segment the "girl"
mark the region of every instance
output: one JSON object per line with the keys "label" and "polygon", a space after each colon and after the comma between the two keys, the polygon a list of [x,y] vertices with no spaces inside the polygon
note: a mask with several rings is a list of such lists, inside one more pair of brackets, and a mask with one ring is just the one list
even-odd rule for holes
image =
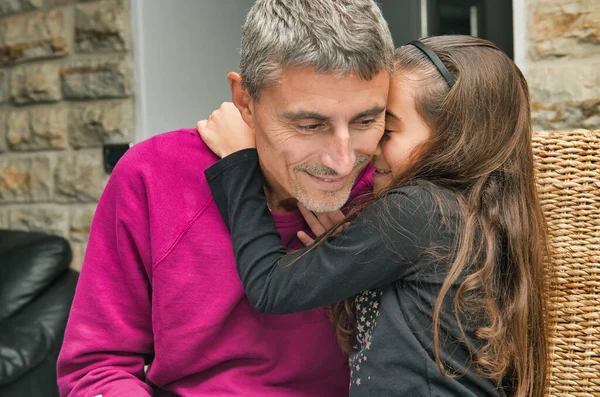
{"label": "girl", "polygon": [[[410,43],[396,51],[396,67],[391,84],[386,116],[386,128],[373,161],[374,198],[369,205],[355,211],[306,248],[289,254],[282,246],[266,205],[256,151],[244,143],[251,131],[243,128],[218,132],[210,125],[199,129],[204,140],[216,152],[228,156],[206,171],[211,189],[231,234],[241,279],[251,303],[264,313],[286,314],[332,304],[331,315],[341,346],[349,352],[351,371],[351,396],[543,396],[546,390],[547,334],[545,323],[546,305],[543,259],[546,254],[545,223],[536,192],[531,137],[529,96],[526,81],[516,65],[491,42],[467,36],[441,36]],[[315,231],[321,223],[331,227],[330,216],[303,212]],[[315,125],[315,133],[327,133],[327,126]]]}

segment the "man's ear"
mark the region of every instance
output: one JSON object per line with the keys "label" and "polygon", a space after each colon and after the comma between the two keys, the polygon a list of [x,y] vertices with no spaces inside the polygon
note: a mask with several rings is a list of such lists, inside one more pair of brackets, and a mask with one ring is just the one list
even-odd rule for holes
{"label": "man's ear", "polygon": [[232,95],[232,101],[238,109],[245,123],[251,128],[255,127],[253,118],[254,114],[254,101],[242,83],[242,79],[240,74],[235,72],[229,72],[227,76],[229,82]]}

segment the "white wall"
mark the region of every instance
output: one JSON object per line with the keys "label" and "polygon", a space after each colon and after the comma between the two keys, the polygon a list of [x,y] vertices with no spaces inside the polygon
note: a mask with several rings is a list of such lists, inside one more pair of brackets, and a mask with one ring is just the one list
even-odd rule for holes
{"label": "white wall", "polygon": [[194,127],[197,120],[206,117],[223,102],[231,99],[226,73],[237,69],[241,30],[247,10],[251,7],[253,0],[131,0],[132,17],[136,114],[136,142],[159,133],[186,127]]}
{"label": "white wall", "polygon": [[512,0],[513,8],[513,25],[514,61],[525,74],[527,66],[526,64],[527,54],[527,27],[526,23],[527,19],[527,0]]}

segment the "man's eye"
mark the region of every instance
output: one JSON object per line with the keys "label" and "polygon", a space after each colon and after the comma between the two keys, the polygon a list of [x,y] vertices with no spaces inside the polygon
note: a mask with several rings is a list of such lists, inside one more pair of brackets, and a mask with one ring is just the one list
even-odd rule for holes
{"label": "man's eye", "polygon": [[322,125],[323,124],[313,124],[309,125],[299,125],[298,128],[305,131],[310,132],[318,130]]}
{"label": "man's eye", "polygon": [[362,126],[369,126],[375,122],[375,119],[365,119],[367,120],[362,120],[358,121],[358,124]]}

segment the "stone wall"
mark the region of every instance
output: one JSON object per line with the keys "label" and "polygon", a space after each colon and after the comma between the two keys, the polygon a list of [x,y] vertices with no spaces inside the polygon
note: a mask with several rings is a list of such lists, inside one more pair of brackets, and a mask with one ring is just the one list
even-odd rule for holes
{"label": "stone wall", "polygon": [[47,231],[70,239],[74,253],[73,268],[80,268],[95,207],[108,178],[102,163],[102,144],[107,143],[126,143],[134,140],[133,99],[130,21],[128,0],[0,0],[0,228]]}
{"label": "stone wall", "polygon": [[527,0],[527,57],[525,68],[531,91],[534,126],[535,130],[567,130],[580,128],[593,129],[600,129],[600,0]]}

